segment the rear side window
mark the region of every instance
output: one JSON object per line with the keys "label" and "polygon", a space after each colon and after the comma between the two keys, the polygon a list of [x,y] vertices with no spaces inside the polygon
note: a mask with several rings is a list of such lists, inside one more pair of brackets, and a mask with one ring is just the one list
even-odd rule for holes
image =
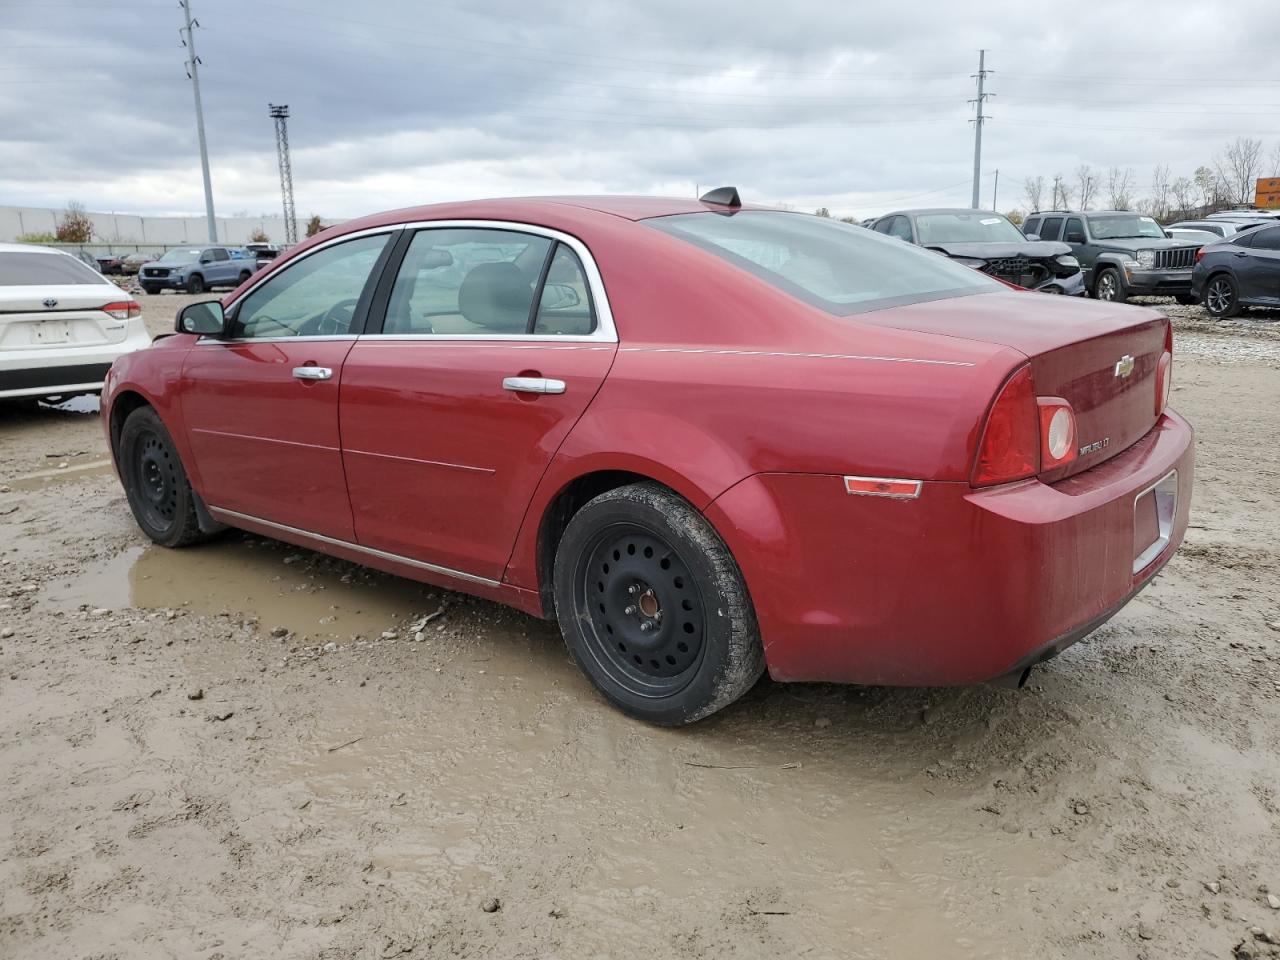
{"label": "rear side window", "polygon": [[0,286],[91,284],[100,284],[104,282],[100,275],[73,257],[57,253],[25,252],[0,253]]}
{"label": "rear side window", "polygon": [[1043,226],[1039,234],[1042,240],[1058,240],[1060,235],[1063,221],[1063,217],[1046,217],[1043,222]]}
{"label": "rear side window", "polygon": [[586,335],[594,331],[595,323],[587,280],[579,258],[566,244],[558,243],[548,268],[532,333],[544,335]]}
{"label": "rear side window", "polygon": [[1273,227],[1255,231],[1252,234],[1252,242],[1251,246],[1255,249],[1280,250],[1280,227]]}
{"label": "rear side window", "polygon": [[703,249],[803,301],[840,317],[891,306],[1001,290],[1005,288],[976,271],[921,248],[838,221],[779,211],[743,211],[727,216],[709,212],[676,215],[646,220],[647,225]]}

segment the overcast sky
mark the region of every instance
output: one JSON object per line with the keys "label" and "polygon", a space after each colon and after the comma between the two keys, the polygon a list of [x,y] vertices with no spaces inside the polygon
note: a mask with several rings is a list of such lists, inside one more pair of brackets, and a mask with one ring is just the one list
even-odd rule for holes
{"label": "overcast sky", "polygon": [[[552,2],[413,0],[192,0],[217,213],[276,213],[280,196],[269,102],[288,103],[297,213],[336,219],[409,204],[485,196],[560,193],[694,194],[695,188],[736,183],[746,199],[865,216],[901,206],[968,205],[973,156],[972,107],[977,50],[987,47],[991,120],[984,136],[983,203],[990,204],[995,168],[1000,168],[999,208],[1023,207],[1022,182],[1029,175],[1071,174],[1079,164],[1134,167],[1141,194],[1156,162],[1188,176],[1238,134],[1263,138],[1268,156],[1280,145],[1280,0],[1233,0],[1228,9],[1209,0],[1080,4],[954,2],[615,0]],[[178,36],[183,17],[178,0],[0,0],[0,203],[61,207],[72,198],[95,210],[153,214],[204,212],[192,99]]]}

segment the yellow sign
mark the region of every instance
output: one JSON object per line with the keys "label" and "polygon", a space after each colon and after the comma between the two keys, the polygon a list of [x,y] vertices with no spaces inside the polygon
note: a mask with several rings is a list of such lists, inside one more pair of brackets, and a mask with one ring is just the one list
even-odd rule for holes
{"label": "yellow sign", "polygon": [[1255,208],[1263,209],[1280,208],[1280,176],[1270,178],[1258,178],[1256,186]]}

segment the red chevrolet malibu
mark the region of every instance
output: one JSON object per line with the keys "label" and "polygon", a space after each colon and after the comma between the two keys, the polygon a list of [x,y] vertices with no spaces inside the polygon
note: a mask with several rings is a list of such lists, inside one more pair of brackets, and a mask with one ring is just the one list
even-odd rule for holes
{"label": "red chevrolet malibu", "polygon": [[291,251],[224,299],[184,308],[174,334],[114,363],[101,407],[116,466],[139,526],[158,544],[182,547],[230,525],[557,619],[576,662],[609,700],[632,715],[663,725],[695,721],[741,697],[767,668],[776,680],[915,685],[966,684],[1025,673],[1105,622],[1155,576],[1179,545],[1187,523],[1193,472],[1193,430],[1168,407],[1173,343],[1168,319],[1147,309],[1028,295],[922,249],[826,218],[742,206],[728,187],[697,201],[644,198],[555,198],[454,203],[384,213],[334,227]]}

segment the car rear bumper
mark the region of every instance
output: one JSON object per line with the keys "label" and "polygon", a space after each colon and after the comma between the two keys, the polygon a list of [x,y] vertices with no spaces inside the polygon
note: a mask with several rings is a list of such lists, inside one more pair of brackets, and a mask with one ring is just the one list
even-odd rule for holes
{"label": "car rear bumper", "polygon": [[[1177,414],[1166,413],[1145,438],[1109,461],[1051,486],[1032,480],[979,490],[960,483],[925,482],[917,499],[846,495],[841,476],[763,473],[739,483],[714,501],[706,512],[738,558],[756,608],[770,673],[776,679],[907,685],[962,685],[990,680],[1054,655],[1113,616],[1168,562],[1185,533],[1193,480],[1194,441],[1191,427]],[[1167,540],[1153,553],[1146,525],[1135,523],[1135,500],[1171,475],[1164,489],[1177,491],[1167,523]],[[1135,571],[1135,558],[1148,553]]]}
{"label": "car rear bumper", "polygon": [[138,323],[137,330],[131,332],[127,339],[119,343],[87,346],[10,350],[0,352],[0,398],[55,395],[101,390],[107,371],[115,360],[126,354],[149,346],[150,338]]}

